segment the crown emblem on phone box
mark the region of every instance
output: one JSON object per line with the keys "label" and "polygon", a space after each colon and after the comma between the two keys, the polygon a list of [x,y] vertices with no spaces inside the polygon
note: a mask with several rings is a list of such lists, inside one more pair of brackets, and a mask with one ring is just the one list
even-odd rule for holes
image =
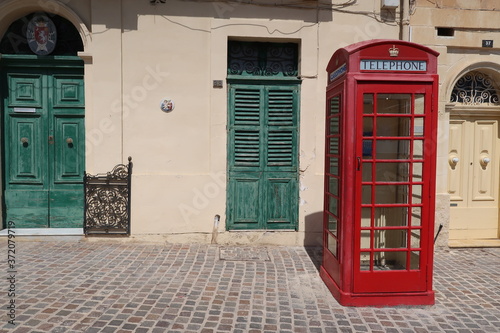
{"label": "crown emblem on phone box", "polygon": [[397,57],[399,53],[399,50],[394,44],[392,48],[389,48],[389,53],[391,57]]}

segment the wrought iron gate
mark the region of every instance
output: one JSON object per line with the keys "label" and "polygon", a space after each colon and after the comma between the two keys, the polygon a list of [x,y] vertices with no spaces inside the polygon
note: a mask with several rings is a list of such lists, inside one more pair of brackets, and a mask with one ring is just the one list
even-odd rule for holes
{"label": "wrought iron gate", "polygon": [[91,175],[86,173],[84,176],[84,190],[85,194],[84,217],[84,231],[85,235],[98,234],[109,234],[130,235],[130,202],[131,192],[132,158],[128,156],[128,165],[120,164],[116,165],[113,170],[104,174]]}

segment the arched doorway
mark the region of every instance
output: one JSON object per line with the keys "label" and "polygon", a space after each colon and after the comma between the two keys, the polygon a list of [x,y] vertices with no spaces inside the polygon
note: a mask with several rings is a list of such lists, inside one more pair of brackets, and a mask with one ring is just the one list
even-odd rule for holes
{"label": "arched doorway", "polygon": [[85,112],[83,62],[76,54],[83,49],[83,44],[77,29],[65,18],[50,13],[36,12],[20,18],[12,23],[0,41],[0,73],[1,87],[0,96],[3,146],[2,155],[3,166],[2,173],[3,214],[4,221],[13,221],[16,228],[83,227],[83,175],[85,167],[85,141],[84,118]]}
{"label": "arched doorway", "polygon": [[450,113],[448,161],[448,192],[450,196],[450,217],[449,238],[450,244],[471,245],[483,246],[500,238],[499,231],[500,145],[499,131],[500,115],[499,87],[493,71],[483,71],[479,69],[468,72],[461,76],[454,86],[451,96],[449,109]]}

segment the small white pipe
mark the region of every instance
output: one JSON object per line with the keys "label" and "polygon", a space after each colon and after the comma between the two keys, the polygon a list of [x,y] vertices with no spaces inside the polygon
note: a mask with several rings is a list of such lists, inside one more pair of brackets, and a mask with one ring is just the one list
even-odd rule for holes
{"label": "small white pipe", "polygon": [[218,228],[220,220],[220,215],[216,214],[214,217],[214,224],[212,234],[211,244],[216,244],[217,242]]}

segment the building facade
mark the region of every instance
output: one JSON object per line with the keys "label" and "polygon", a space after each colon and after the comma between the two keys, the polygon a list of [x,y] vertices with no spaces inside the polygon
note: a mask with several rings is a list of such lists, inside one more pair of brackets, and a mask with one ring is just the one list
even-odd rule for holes
{"label": "building facade", "polygon": [[[440,82],[437,207],[436,224],[444,225],[438,244],[445,245],[450,241],[460,244],[489,238],[491,243],[498,239],[498,191],[499,185],[497,79],[498,12],[490,0],[474,6],[465,1],[300,1],[282,0],[269,5],[268,1],[188,1],[112,0],[108,1],[2,0],[0,4],[1,67],[2,73],[2,197],[4,222],[17,219],[20,228],[81,228],[81,179],[85,172],[97,174],[133,157],[131,237],[176,242],[196,241],[226,243],[319,245],[322,241],[323,209],[326,64],[337,48],[372,39],[402,39],[423,44],[441,53],[439,60]],[[480,80],[489,89],[488,102],[470,103],[458,90]],[[465,169],[463,161],[472,161],[477,150],[480,156],[479,166]],[[485,213],[488,226],[477,226]]]}
{"label": "building facade", "polygon": [[498,124],[500,108],[498,90],[500,80],[499,31],[496,22],[499,18],[500,13],[494,1],[471,2],[455,0],[453,1],[414,1],[410,9],[410,26],[409,37],[411,41],[429,46],[439,52],[440,97],[438,143],[437,208],[436,223],[444,224],[442,244],[454,246],[499,246],[499,199],[499,143]]}

